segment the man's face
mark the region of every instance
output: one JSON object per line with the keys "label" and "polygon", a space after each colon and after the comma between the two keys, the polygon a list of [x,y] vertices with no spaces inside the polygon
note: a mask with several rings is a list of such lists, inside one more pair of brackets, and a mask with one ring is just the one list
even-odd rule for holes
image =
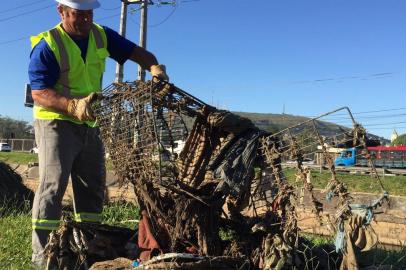
{"label": "man's face", "polygon": [[71,35],[81,37],[86,37],[89,35],[93,21],[93,10],[78,10],[68,7],[63,7],[59,6],[58,11],[60,15],[62,20],[62,24],[66,32]]}

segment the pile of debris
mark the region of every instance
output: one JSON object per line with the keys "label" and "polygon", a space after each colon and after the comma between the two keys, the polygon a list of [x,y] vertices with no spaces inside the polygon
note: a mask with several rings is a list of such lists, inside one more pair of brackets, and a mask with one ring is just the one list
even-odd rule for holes
{"label": "pile of debris", "polygon": [[26,209],[27,203],[31,205],[33,200],[34,195],[32,191],[25,186],[22,182],[21,176],[11,167],[7,163],[1,162],[0,163],[0,217],[4,214],[11,209],[15,210],[22,209]]}
{"label": "pile of debris", "polygon": [[[73,243],[75,257],[81,265],[122,256],[133,260],[135,269],[339,269],[358,269],[359,263],[357,256],[375,246],[377,242],[369,225],[374,210],[389,198],[382,185],[383,196],[370,205],[355,205],[345,186],[336,175],[333,160],[326,149],[322,149],[332,177],[325,191],[328,197],[339,197],[337,212],[328,225],[337,233],[337,253],[329,246],[309,250],[310,244],[300,237],[297,222],[297,208],[306,190],[312,198],[314,215],[321,221],[323,206],[312,193],[313,187],[309,175],[311,171],[302,164],[307,156],[314,153],[314,147],[318,145],[324,146],[327,138],[320,135],[317,128],[320,124],[320,119],[316,118],[273,135],[259,129],[249,120],[208,105],[173,85],[166,82],[138,82],[113,85],[103,90],[103,98],[95,109],[103,141],[122,184],[133,183],[137,203],[140,207],[141,218],[136,238],[129,234],[120,243],[128,249],[110,255],[96,256],[91,255],[92,246],[106,246],[96,232],[101,225],[93,225],[94,233],[84,233],[90,229],[80,228],[79,224],[69,223],[54,237],[53,248],[49,248],[49,254],[64,254],[63,243]],[[354,125],[353,130],[335,134],[335,140],[366,148],[366,131],[353,120],[350,110],[343,108],[350,115]],[[298,189],[287,178],[282,164],[288,160],[296,162],[296,182],[300,182],[302,187]],[[175,141],[185,140],[185,146],[179,154],[174,152]],[[103,269],[98,263],[91,269]],[[373,170],[373,160],[369,154],[369,160]]]}

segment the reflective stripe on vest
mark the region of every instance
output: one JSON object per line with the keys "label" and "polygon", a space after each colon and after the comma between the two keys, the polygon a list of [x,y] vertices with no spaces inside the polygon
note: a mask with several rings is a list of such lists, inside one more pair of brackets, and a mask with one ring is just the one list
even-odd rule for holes
{"label": "reflective stripe on vest", "polygon": [[80,222],[100,222],[102,218],[101,214],[97,213],[79,212],[81,213],[76,213],[74,216],[75,221]]}
{"label": "reflective stripe on vest", "polygon": [[[98,49],[102,49],[104,47],[104,43],[102,37],[100,33],[95,26],[94,24],[91,29],[92,32],[95,39],[96,44],[97,48]],[[103,73],[100,78],[100,85],[102,85],[103,77]]]}
{"label": "reflective stripe on vest", "polygon": [[59,82],[62,86],[62,92],[61,94],[66,97],[70,97],[69,80],[69,71],[70,67],[69,63],[69,59],[66,48],[63,42],[59,32],[56,28],[54,28],[50,30],[51,37],[52,36],[56,42],[59,49],[60,55],[60,75]]}
{"label": "reflective stripe on vest", "polygon": [[104,43],[100,32],[97,29],[95,25],[92,25],[92,26],[91,30],[95,38],[96,45],[98,49],[100,49],[104,47]]}
{"label": "reflective stripe on vest", "polygon": [[38,219],[32,219],[32,229],[41,230],[56,230],[59,228],[60,224],[60,220],[56,220]]}
{"label": "reflective stripe on vest", "polygon": [[[31,38],[31,44],[33,48],[43,39],[44,39],[54,54],[60,68],[60,76],[54,87],[59,94],[69,97],[83,97],[93,92],[97,92],[101,91],[102,81],[102,76],[105,66],[105,58],[109,56],[107,49],[107,38],[104,29],[100,26],[93,23],[88,41],[88,48],[85,61],[83,59],[79,48],[67,33],[63,29],[59,23],[54,29],[42,33],[37,36]],[[66,115],[35,105],[34,106],[34,118],[39,119],[55,119],[68,120],[79,124],[83,123]],[[86,122],[89,126],[94,127],[94,122]]]}

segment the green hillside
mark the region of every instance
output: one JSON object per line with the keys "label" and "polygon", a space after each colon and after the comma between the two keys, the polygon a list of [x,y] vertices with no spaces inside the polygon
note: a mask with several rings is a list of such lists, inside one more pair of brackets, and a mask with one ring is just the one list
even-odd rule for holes
{"label": "green hillside", "polygon": [[[284,114],[260,113],[234,112],[232,112],[246,118],[251,120],[258,128],[275,133],[282,130],[302,123],[311,119],[307,117]],[[316,126],[321,135],[328,137],[331,137],[349,130],[349,128],[325,121],[316,121]],[[382,144],[386,144],[390,142],[386,139],[369,133],[368,134],[369,139],[380,140]],[[305,128],[302,124],[295,129],[295,132],[301,132]],[[311,128],[310,123],[307,126],[307,128]]]}
{"label": "green hillside", "polygon": [[295,125],[303,122],[309,120],[309,118],[301,116],[297,116],[285,114],[258,113],[236,112],[234,113],[246,118],[250,119],[258,128],[268,131],[275,132]]}

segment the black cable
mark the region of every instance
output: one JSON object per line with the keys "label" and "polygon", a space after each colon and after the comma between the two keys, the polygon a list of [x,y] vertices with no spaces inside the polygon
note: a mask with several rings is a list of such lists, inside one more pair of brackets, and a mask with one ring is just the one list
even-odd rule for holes
{"label": "black cable", "polygon": [[[363,119],[375,119],[390,118],[394,118],[402,116],[406,116],[406,113],[402,113],[398,114],[394,114],[382,115],[378,115],[362,116],[356,117],[356,120]],[[329,117],[322,119],[325,121],[334,121],[347,120],[350,118],[346,117]]]}
{"label": "black cable", "polygon": [[375,127],[369,128],[367,129],[370,130],[378,130],[376,129],[383,130],[387,130],[398,129],[402,129],[406,128],[406,126],[398,127],[394,126],[396,127],[391,126],[393,127],[379,127],[373,128]]}
{"label": "black cable", "polygon": [[113,8],[104,8],[100,6],[100,9],[108,11],[115,10],[119,9],[120,8],[122,7],[120,6]]}
{"label": "black cable", "polygon": [[160,23],[156,24],[150,25],[147,27],[156,27],[161,25],[167,21],[175,12],[177,10],[177,6],[175,6],[171,13],[163,20]]}
{"label": "black cable", "polygon": [[6,18],[0,19],[0,22],[8,21],[9,20],[26,15],[39,11],[41,11],[48,8],[55,6],[53,3],[52,5],[50,5],[43,7],[33,10],[25,12],[12,16]]}
{"label": "black cable", "polygon": [[[36,10],[19,14],[11,17],[6,18],[2,20],[0,18],[0,22],[8,20],[17,17],[34,12],[53,6],[52,4],[51,6],[47,6],[43,8]],[[26,39],[30,37],[24,36],[26,37],[23,37],[11,40],[0,42],[0,45],[4,45],[15,42],[21,41]],[[149,26],[150,27],[155,27],[161,25],[171,17],[175,11],[177,7],[168,15],[168,17],[164,19],[164,20],[157,24]],[[101,19],[96,19],[96,21],[99,21],[108,19],[114,17],[121,15],[119,14],[115,15],[99,18]],[[179,1],[182,3],[193,2],[197,2],[201,0],[189,0],[187,1]],[[136,25],[140,25],[138,23],[133,20],[131,16],[129,17]],[[32,4],[44,1],[46,0],[41,0],[36,2],[32,2]],[[116,7],[118,8],[106,9],[104,10],[110,10],[117,9],[120,7]],[[30,4],[25,4],[28,5]]]}
{"label": "black cable", "polygon": [[17,39],[1,42],[0,41],[0,45],[3,45],[11,43],[18,41],[20,41],[25,40],[29,38],[29,36],[24,36],[26,37],[22,37]]}
{"label": "black cable", "polygon": [[[354,112],[351,114],[355,115],[371,113],[384,112],[391,111],[402,110],[406,110],[406,108],[404,107],[400,108],[388,109],[377,110],[369,111],[358,112]],[[334,114],[334,116],[349,115],[345,113],[336,113],[338,114]],[[316,116],[305,116],[303,117],[314,118],[318,116]]]}
{"label": "black cable", "polygon": [[0,11],[0,14],[8,12],[22,8],[36,4],[42,2],[47,1],[45,0],[41,0],[37,1],[29,3],[22,5],[16,7],[3,10]]}
{"label": "black cable", "polygon": [[364,127],[372,126],[376,126],[389,125],[404,124],[406,123],[406,121],[402,121],[400,122],[385,123],[373,124],[363,124]]}
{"label": "black cable", "polygon": [[120,14],[114,14],[116,15],[112,15],[100,18],[96,18],[94,21],[100,21],[108,19],[115,17],[120,16]]}

